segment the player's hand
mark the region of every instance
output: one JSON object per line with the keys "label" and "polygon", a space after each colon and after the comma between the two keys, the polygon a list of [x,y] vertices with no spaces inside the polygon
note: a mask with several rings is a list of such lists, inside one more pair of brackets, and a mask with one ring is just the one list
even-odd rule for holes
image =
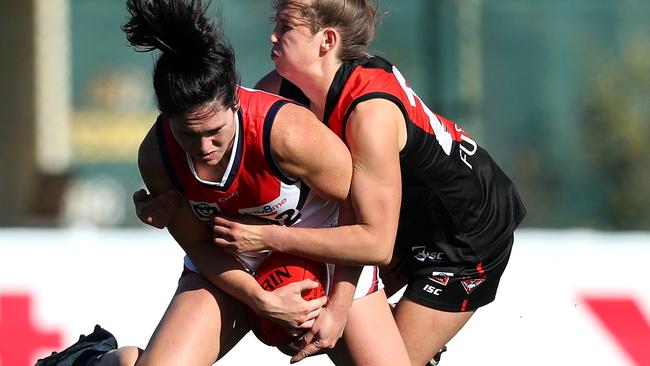
{"label": "player's hand", "polygon": [[262,304],[258,306],[261,315],[265,316],[279,325],[287,331],[293,337],[299,336],[314,325],[314,320],[318,317],[327,301],[327,296],[322,297],[308,301],[302,298],[302,291],[313,289],[319,286],[317,282],[307,279],[301,281],[289,284],[269,292]]}
{"label": "player's hand", "polygon": [[318,317],[314,322],[312,327],[301,337],[302,342],[301,349],[291,358],[290,362],[295,363],[300,361],[307,357],[322,353],[330,349],[334,348],[337,342],[342,336],[347,320],[347,312],[344,314],[338,314],[325,306]]}
{"label": "player's hand", "polygon": [[270,221],[249,215],[240,215],[231,217],[216,216],[213,221],[214,243],[226,249],[231,252],[255,252],[263,250],[272,249],[267,245],[267,241],[263,239],[264,230],[267,226],[276,224]]}
{"label": "player's hand", "polygon": [[133,194],[133,200],[137,217],[145,224],[161,229],[166,227],[171,221],[183,201],[182,194],[174,190],[170,190],[154,198],[145,189],[140,189]]}

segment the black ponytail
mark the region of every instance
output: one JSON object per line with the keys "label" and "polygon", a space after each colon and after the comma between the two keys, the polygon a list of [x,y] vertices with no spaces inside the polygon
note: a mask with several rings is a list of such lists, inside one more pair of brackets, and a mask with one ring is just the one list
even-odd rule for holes
{"label": "black ponytail", "polygon": [[203,6],[201,0],[127,0],[127,8],[131,18],[122,28],[130,44],[139,52],[161,51],[161,55],[156,62],[153,75],[153,84],[159,109],[163,113],[169,115],[183,115],[203,105],[216,101],[221,108],[233,108],[237,106],[236,86],[238,82],[234,52],[229,42],[224,35],[220,24],[215,24],[206,16],[207,6]]}

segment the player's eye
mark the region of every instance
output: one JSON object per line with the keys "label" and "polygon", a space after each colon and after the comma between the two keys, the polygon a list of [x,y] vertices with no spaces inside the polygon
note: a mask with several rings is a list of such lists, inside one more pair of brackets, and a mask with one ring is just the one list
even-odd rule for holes
{"label": "player's eye", "polygon": [[201,134],[206,137],[213,136],[218,134],[222,131],[224,127],[223,126],[221,127],[215,128],[204,132],[204,133]]}

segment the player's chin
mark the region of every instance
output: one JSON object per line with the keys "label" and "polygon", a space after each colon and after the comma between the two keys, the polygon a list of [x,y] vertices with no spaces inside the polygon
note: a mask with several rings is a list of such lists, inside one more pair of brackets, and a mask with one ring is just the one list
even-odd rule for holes
{"label": "player's chin", "polygon": [[291,74],[287,71],[289,71],[289,68],[282,62],[278,59],[277,59],[275,60],[274,61],[275,69],[278,73],[278,74],[284,78],[286,78]]}
{"label": "player's chin", "polygon": [[214,167],[218,166],[220,163],[220,159],[205,158],[207,159],[202,159],[201,162],[207,166]]}

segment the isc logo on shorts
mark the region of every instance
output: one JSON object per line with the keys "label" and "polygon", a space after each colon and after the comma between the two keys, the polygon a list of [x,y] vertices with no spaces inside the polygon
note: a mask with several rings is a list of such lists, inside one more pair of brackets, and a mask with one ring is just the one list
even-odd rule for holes
{"label": "isc logo on shorts", "polygon": [[415,246],[410,249],[415,253],[414,258],[421,262],[425,262],[426,260],[434,262],[438,261],[442,261],[446,258],[443,252],[426,252],[426,246]]}
{"label": "isc logo on shorts", "polygon": [[429,284],[426,284],[423,289],[423,291],[433,295],[440,296],[442,291],[442,289]]}

